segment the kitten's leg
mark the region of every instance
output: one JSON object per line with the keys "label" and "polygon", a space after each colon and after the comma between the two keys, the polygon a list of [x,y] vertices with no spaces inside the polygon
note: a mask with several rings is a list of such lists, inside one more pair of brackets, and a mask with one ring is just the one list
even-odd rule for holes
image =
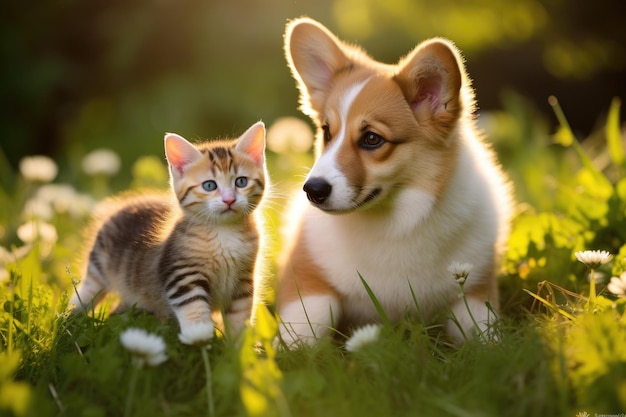
{"label": "kitten's leg", "polygon": [[76,313],[81,312],[93,302],[94,308],[104,296],[106,292],[106,286],[100,277],[92,271],[92,266],[90,265],[85,277],[74,291],[72,296],[68,304],[74,306],[73,312]]}
{"label": "kitten's leg", "polygon": [[253,292],[254,288],[253,279],[249,278],[241,281],[234,295],[231,303],[224,317],[225,332],[229,335],[236,336],[244,329],[246,322],[251,319],[251,316],[253,304]]}
{"label": "kitten's leg", "polygon": [[214,326],[209,305],[205,300],[195,300],[183,306],[173,306],[173,310],[179,323],[181,335],[185,336],[189,339],[195,339],[195,329],[197,325],[206,325],[211,338],[213,337]]}
{"label": "kitten's leg", "polygon": [[280,315],[281,319],[280,328],[280,334],[283,341],[290,347],[297,347],[298,343],[313,344],[318,339],[328,334],[332,326],[339,318],[341,314],[341,306],[338,298],[333,294],[311,294],[309,295],[304,295],[283,305],[280,309]]}
{"label": "kitten's leg", "polygon": [[74,305],[74,313],[82,311],[89,306],[95,307],[104,297],[109,288],[108,281],[105,274],[107,270],[107,263],[108,259],[107,255],[103,255],[93,247],[89,254],[88,261],[84,278],[80,283],[78,287],[74,289],[73,293],[68,305]]}
{"label": "kitten's leg", "polygon": [[209,329],[212,337],[214,325],[211,315],[210,294],[208,281],[203,277],[199,277],[195,275],[191,275],[186,277],[184,281],[180,281],[169,289],[168,294],[169,303],[176,317],[180,327],[181,335],[186,336],[191,339],[195,338],[195,332],[199,324],[207,326],[206,329]]}
{"label": "kitten's leg", "polygon": [[478,297],[467,294],[467,306],[463,299],[457,300],[451,309],[452,317],[448,322],[447,327],[447,332],[454,340],[457,345],[461,345],[466,339],[470,340],[477,336],[488,340],[498,338],[494,334],[490,334],[493,323],[497,320],[497,315],[486,304],[487,300],[483,297]]}

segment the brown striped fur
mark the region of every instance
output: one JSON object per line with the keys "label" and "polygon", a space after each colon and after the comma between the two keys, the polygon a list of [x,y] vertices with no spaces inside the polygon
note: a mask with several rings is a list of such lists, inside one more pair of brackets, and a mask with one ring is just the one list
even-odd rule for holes
{"label": "brown striped fur", "polygon": [[89,253],[84,278],[70,302],[79,312],[92,303],[96,305],[102,296],[109,291],[116,291],[121,296],[120,311],[134,305],[163,318],[173,315],[178,319],[182,333],[192,324],[210,322],[225,313],[228,330],[236,333],[250,317],[255,288],[254,277],[260,238],[255,210],[259,205],[264,194],[266,179],[264,152],[265,130],[263,123],[256,123],[237,140],[207,142],[195,145],[174,134],[166,134],[165,145],[171,180],[171,193],[146,193],[132,196],[126,195],[107,201],[94,223]]}

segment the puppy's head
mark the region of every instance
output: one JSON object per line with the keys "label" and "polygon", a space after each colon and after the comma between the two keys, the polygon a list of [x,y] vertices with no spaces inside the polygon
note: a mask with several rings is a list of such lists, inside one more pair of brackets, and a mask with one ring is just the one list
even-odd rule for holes
{"label": "puppy's head", "polygon": [[344,213],[363,208],[388,206],[400,189],[411,188],[435,200],[441,193],[454,166],[458,120],[472,112],[473,97],[459,52],[448,40],[432,39],[420,44],[396,65],[387,65],[374,61],[358,48],[345,44],[319,23],[306,17],[288,23],[285,38],[286,57],[300,90],[301,109],[316,122],[318,129],[316,148],[317,159],[306,180],[304,190],[312,204],[327,212]]}

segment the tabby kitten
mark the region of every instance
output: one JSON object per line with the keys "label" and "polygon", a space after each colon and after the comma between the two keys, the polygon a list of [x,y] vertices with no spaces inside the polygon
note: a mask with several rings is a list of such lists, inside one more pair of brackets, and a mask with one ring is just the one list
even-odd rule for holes
{"label": "tabby kitten", "polygon": [[88,258],[85,277],[69,303],[76,306],[75,311],[81,311],[91,303],[97,304],[108,291],[116,291],[121,297],[119,312],[134,305],[163,318],[173,314],[177,318],[183,337],[196,324],[213,325],[212,315],[217,318],[223,314],[226,330],[236,334],[250,317],[254,292],[254,273],[260,239],[255,212],[263,197],[266,179],[265,160],[265,126],[260,121],[247,130],[238,140],[209,142],[194,145],[174,133],[165,135],[165,152],[169,167],[173,196],[158,194],[119,198],[109,203],[114,207],[97,224]]}

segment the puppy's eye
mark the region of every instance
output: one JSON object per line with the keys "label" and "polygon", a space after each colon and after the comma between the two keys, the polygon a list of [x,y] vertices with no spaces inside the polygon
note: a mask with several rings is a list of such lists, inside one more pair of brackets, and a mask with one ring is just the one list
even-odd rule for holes
{"label": "puppy's eye", "polygon": [[374,150],[379,148],[386,142],[384,138],[378,134],[370,131],[366,131],[363,135],[358,142],[359,147],[365,150]]}
{"label": "puppy's eye", "polygon": [[330,143],[331,137],[330,130],[328,125],[323,125],[322,128],[323,132],[323,136],[324,144],[327,144],[329,141]]}

